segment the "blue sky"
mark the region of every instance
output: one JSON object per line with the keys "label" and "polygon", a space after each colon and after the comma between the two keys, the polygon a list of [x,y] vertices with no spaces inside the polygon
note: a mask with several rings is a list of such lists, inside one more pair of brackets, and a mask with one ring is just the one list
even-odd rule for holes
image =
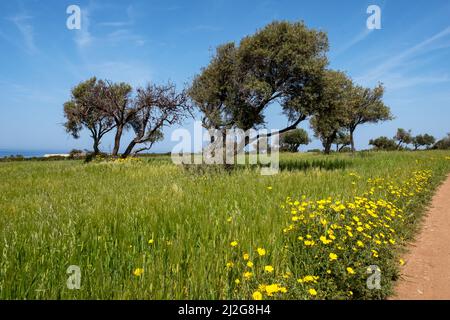
{"label": "blue sky", "polygon": [[[126,81],[136,86],[152,82],[164,82],[170,79],[180,86],[189,82],[202,66],[206,66],[216,46],[227,41],[237,41],[274,20],[304,21],[309,27],[323,30],[328,33],[330,45],[330,67],[346,71],[357,82],[366,86],[375,86],[379,80],[386,85],[385,101],[391,108],[397,119],[380,125],[368,125],[356,131],[357,148],[366,148],[370,138],[382,135],[393,136],[398,127],[412,129],[414,133],[430,133],[440,138],[450,130],[450,1],[402,1],[398,0],[310,1],[247,1],[243,0],[173,1],[138,0],[134,1],[22,0],[23,1],[0,1],[0,149],[30,150],[43,149],[67,151],[73,148],[91,148],[91,143],[86,133],[77,141],[64,132],[62,105],[69,97],[71,87],[92,76],[118,81]],[[72,4],[80,6],[82,11],[81,30],[66,29],[66,8]],[[381,7],[381,30],[367,30],[367,8],[371,3]],[[275,104],[267,110],[268,128],[283,128],[287,121]],[[154,147],[153,152],[169,151],[175,143],[170,141],[170,128],[165,140]],[[108,152],[112,147],[112,134],[103,141],[102,148]],[[192,122],[188,121],[182,126],[192,129]],[[308,148],[321,145],[316,139]],[[305,121],[301,126],[308,130],[309,124]],[[123,144],[129,139],[129,133],[124,139]]]}

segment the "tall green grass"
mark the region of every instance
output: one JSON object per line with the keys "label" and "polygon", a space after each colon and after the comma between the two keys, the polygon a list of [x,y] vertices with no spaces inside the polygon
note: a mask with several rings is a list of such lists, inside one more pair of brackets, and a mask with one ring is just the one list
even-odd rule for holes
{"label": "tall green grass", "polygon": [[[230,242],[236,239],[243,250],[254,251],[256,247],[264,247],[274,268],[283,262],[280,253],[284,245],[281,230],[290,219],[280,207],[287,197],[298,198],[303,195],[310,199],[332,198],[347,200],[367,189],[366,178],[383,177],[396,181],[405,180],[415,169],[433,169],[433,187],[450,171],[449,152],[413,152],[374,153],[370,156],[334,155],[330,156],[286,154],[280,159],[287,169],[274,176],[261,176],[259,170],[248,168],[227,173],[195,174],[172,164],[164,158],[143,160],[137,163],[85,163],[77,161],[0,163],[0,299],[205,299],[250,298],[231,288],[225,265],[229,256]],[[67,277],[66,271],[69,265],[79,265],[82,273],[80,290],[69,290],[66,285]],[[349,172],[354,172],[363,178],[354,187]],[[144,273],[139,277],[132,275],[135,268],[144,268]]]}

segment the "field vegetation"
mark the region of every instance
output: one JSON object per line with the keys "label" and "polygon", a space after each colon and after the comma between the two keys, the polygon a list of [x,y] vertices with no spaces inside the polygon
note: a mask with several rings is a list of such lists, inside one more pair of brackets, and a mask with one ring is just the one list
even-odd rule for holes
{"label": "field vegetation", "polygon": [[[393,282],[397,276],[404,246],[414,233],[424,209],[436,187],[450,171],[450,153],[446,151],[361,152],[353,154],[281,154],[280,174],[262,177],[256,168],[237,168],[231,171],[197,172],[172,164],[168,156],[93,161],[87,164],[79,160],[43,162],[32,161],[0,163],[0,299],[311,299],[327,298],[342,299],[383,298],[390,294]],[[81,268],[81,289],[68,290],[66,270],[71,264]],[[375,264],[381,271],[381,289],[367,289],[367,268]]]}

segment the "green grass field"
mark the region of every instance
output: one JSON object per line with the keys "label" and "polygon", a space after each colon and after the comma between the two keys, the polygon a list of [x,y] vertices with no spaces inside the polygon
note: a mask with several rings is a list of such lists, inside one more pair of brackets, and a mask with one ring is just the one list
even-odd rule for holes
{"label": "green grass field", "polygon": [[[147,158],[123,163],[99,162],[86,164],[81,161],[29,162],[0,163],[0,299],[249,299],[261,297],[265,299],[382,298],[389,294],[396,276],[404,242],[413,235],[423,209],[438,184],[450,171],[450,152],[426,151],[422,152],[363,153],[326,156],[311,154],[282,154],[281,161],[282,170],[278,175],[261,176],[258,169],[239,169],[232,172],[212,172],[200,174],[171,164],[168,157]],[[367,265],[378,265],[382,271],[381,290],[366,290]],[[71,264],[81,268],[81,289],[69,290],[66,283],[69,276],[66,271]],[[303,202],[308,222],[293,227],[293,219]],[[377,180],[368,201],[355,202],[354,197],[370,192],[376,178],[384,178],[383,184]],[[396,232],[383,231],[387,238],[376,247],[383,223]],[[319,236],[338,236],[331,244],[324,244]],[[372,204],[377,221],[366,215]],[[352,225],[354,236],[346,235],[345,226]],[[306,238],[315,241],[314,245],[305,245]],[[350,201],[363,209],[351,209]],[[323,208],[318,200],[328,199]],[[360,225],[366,233],[354,230]],[[343,202],[346,209],[338,208]],[[334,251],[339,258],[330,256]]]}

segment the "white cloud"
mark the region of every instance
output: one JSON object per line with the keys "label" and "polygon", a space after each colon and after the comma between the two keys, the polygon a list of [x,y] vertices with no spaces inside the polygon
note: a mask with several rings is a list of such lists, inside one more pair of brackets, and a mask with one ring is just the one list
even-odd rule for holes
{"label": "white cloud", "polygon": [[448,75],[436,75],[414,76],[405,76],[401,74],[394,73],[387,76],[387,77],[383,78],[383,82],[389,90],[393,90],[416,86],[421,85],[430,85],[449,82],[450,78]]}
{"label": "white cloud", "polygon": [[98,23],[99,26],[108,27],[124,27],[133,25],[135,22],[135,17],[134,10],[132,5],[129,5],[126,10],[127,16],[127,20],[123,21],[110,21],[102,22]]}
{"label": "white cloud", "polygon": [[[146,39],[142,36],[133,32],[130,28],[125,28],[128,26],[132,27],[135,23],[135,15],[133,7],[131,5],[126,8],[127,16],[127,20],[121,21],[108,21],[97,23],[94,25],[113,29],[109,33],[101,35],[99,34],[93,35],[91,31],[91,15],[94,9],[90,8],[82,9],[82,25],[81,30],[78,30],[75,40],[79,49],[82,50],[87,48],[92,45],[105,46],[112,45],[114,46],[124,42],[128,43],[132,43],[138,46],[142,46],[147,43]],[[95,10],[101,10],[101,7],[97,6],[96,5]]]}
{"label": "white cloud", "polygon": [[18,29],[22,36],[24,43],[26,51],[30,54],[34,54],[39,51],[35,43],[34,36],[34,31],[33,27],[29,21],[33,18],[25,13],[21,13],[11,18],[10,19]]}
{"label": "white cloud", "polygon": [[83,49],[91,44],[94,40],[89,30],[90,26],[89,9],[85,8],[81,8],[81,28],[82,29],[74,31],[76,32],[75,41],[79,49]]}
{"label": "white cloud", "polygon": [[139,35],[134,33],[127,29],[118,29],[108,34],[104,39],[108,44],[116,45],[123,42],[130,42],[140,46],[144,45],[146,42],[144,38]]}
{"label": "white cloud", "polygon": [[373,29],[370,29],[366,28],[363,30],[352,39],[341,47],[336,50],[335,53],[337,55],[341,54],[349,49],[358,43],[364,40],[365,39],[372,33]]}
{"label": "white cloud", "polygon": [[[448,41],[443,43],[439,40],[448,40],[447,38],[450,34],[450,27],[447,27],[429,38],[393,56],[369,71],[366,75],[356,78],[356,80],[364,84],[371,84],[375,81],[385,81],[383,80],[397,77],[397,81],[401,76],[407,78],[409,77],[395,70],[397,70],[409,62],[413,58],[428,52],[449,47],[450,45]],[[442,75],[437,75],[439,76],[426,77],[421,80],[412,81],[407,79],[402,80],[405,85],[409,82],[412,85],[420,83],[424,81],[428,81],[434,77],[434,81],[443,77]]]}

